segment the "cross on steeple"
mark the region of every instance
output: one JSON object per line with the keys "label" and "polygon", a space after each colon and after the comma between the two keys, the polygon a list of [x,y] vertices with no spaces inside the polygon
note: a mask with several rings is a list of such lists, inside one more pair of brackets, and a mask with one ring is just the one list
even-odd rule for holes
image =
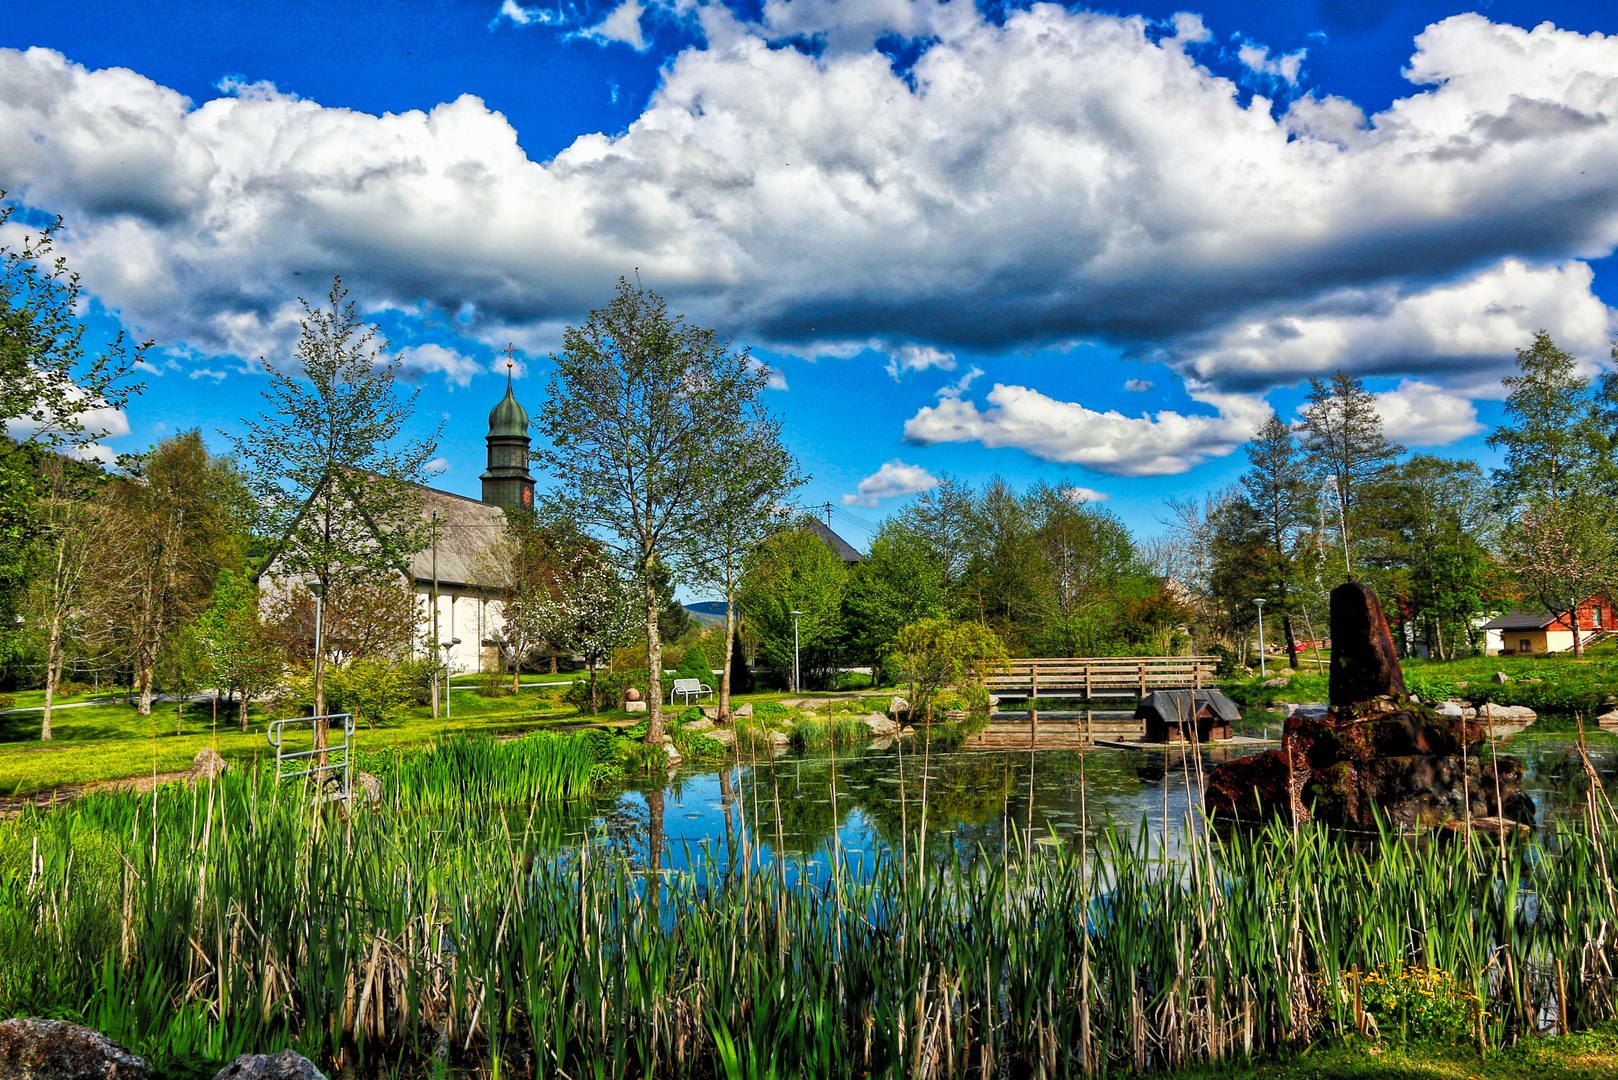
{"label": "cross on steeple", "polygon": [[514,356],[516,351],[513,343],[509,341],[506,349],[499,351],[508,357],[507,361],[508,373],[508,390],[510,389],[512,377],[512,371],[514,364]]}

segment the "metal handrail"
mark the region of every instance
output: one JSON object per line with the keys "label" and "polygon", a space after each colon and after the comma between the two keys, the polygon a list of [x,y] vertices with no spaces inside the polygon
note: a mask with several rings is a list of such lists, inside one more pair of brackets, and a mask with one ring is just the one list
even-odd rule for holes
{"label": "metal handrail", "polygon": [[[352,790],[351,746],[355,727],[353,714],[344,713],[271,720],[266,732],[269,743],[276,748],[276,781],[338,773],[341,780],[341,789],[327,797],[333,801],[350,798]],[[327,720],[327,733],[340,732],[343,741],[336,744],[329,743],[325,748],[313,747],[306,750],[286,750],[284,743],[285,730],[290,725],[309,725],[312,734],[317,721]],[[295,765],[306,759],[319,757],[324,751],[327,762],[300,769],[288,769],[287,765]]]}

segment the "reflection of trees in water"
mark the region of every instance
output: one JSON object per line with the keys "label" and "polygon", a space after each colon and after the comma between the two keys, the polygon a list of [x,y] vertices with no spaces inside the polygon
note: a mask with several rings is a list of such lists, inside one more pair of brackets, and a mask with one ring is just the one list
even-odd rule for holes
{"label": "reflection of trees in water", "polygon": [[[1555,737],[1543,736],[1519,736],[1507,742],[1500,752],[1522,760],[1525,771],[1525,788],[1539,803],[1540,817],[1576,815],[1583,811],[1590,788],[1590,782],[1580,758],[1576,736],[1559,735]],[[1587,732],[1586,748],[1598,778],[1611,797],[1618,788],[1618,741],[1607,733]]]}

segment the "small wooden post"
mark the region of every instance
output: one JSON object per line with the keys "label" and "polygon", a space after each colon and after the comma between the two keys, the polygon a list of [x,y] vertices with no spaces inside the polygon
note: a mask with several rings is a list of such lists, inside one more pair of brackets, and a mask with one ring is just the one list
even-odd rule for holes
{"label": "small wooden post", "polygon": [[1138,674],[1139,696],[1143,699],[1146,695],[1147,690],[1146,675],[1146,664],[1143,662],[1138,665]]}
{"label": "small wooden post", "polygon": [[1030,674],[1031,684],[1029,703],[1031,734],[1031,742],[1037,730],[1038,715],[1037,704],[1039,682],[1037,661],[1030,661]]}
{"label": "small wooden post", "polygon": [[1084,666],[1084,672],[1085,694],[1086,700],[1089,701],[1093,699],[1091,679],[1091,669],[1090,665],[1087,661]]}

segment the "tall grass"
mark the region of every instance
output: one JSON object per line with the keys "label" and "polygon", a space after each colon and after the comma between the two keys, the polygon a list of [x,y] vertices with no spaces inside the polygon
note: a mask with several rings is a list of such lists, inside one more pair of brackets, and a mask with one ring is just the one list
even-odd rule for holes
{"label": "tall grass", "polygon": [[[1468,1018],[1467,1036],[1495,1045],[1556,1025],[1579,1027],[1614,1016],[1617,907],[1609,805],[1536,841],[1470,836],[1414,840],[1387,833],[1354,847],[1311,827],[1192,838],[1181,861],[1140,831],[1106,830],[1085,846],[1005,859],[884,858],[821,879],[761,860],[756,836],[741,857],[697,854],[691,873],[654,873],[597,845],[567,846],[548,828],[539,788],[519,807],[474,814],[398,775],[375,808],[342,810],[244,776],[198,787],[99,796],[0,826],[0,1014],[74,1015],[155,1060],[211,1059],[290,1045],[333,1068],[423,1075],[439,1063],[482,1067],[501,1077],[922,1077],[1098,1074],[1236,1057],[1353,1033],[1367,1024],[1350,975],[1398,962],[1445,970],[1485,1005]],[[462,747],[432,773],[443,790],[468,784],[475,751]],[[773,794],[759,769],[759,792],[739,792],[744,832]]]}
{"label": "tall grass", "polygon": [[819,750],[834,747],[862,746],[873,739],[872,730],[863,718],[858,717],[834,715],[830,717],[802,716],[794,722],[791,732],[792,745],[801,749]]}

